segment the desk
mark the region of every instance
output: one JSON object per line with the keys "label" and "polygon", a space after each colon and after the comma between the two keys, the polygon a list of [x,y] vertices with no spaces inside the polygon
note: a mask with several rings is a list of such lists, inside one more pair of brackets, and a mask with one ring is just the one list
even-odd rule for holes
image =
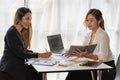
{"label": "desk", "polygon": [[[49,73],[62,72],[76,71],[80,70],[78,71],[82,70],[80,71],[85,70],[100,70],[109,69],[113,68],[103,63],[102,62],[99,66],[95,67],[84,66],[80,66],[79,63],[75,63],[74,65],[65,66],[61,66],[58,64],[51,66],[35,65],[33,65],[35,69],[39,72],[44,73]],[[101,80],[101,77],[103,76],[99,76],[99,80]]]}
{"label": "desk", "polygon": [[79,64],[76,64],[65,67],[66,66],[60,66],[57,64],[53,66],[45,66],[37,65],[33,65],[35,69],[39,72],[46,73],[60,72],[76,71],[79,70],[101,70],[113,68],[103,63],[101,64],[97,67],[93,67],[83,66],[79,66]]}
{"label": "desk", "polygon": [[[45,66],[37,65],[33,65],[35,69],[39,72],[46,73],[52,73],[55,72],[53,73],[58,72],[62,72],[75,71],[80,70],[78,71],[82,70],[99,70],[100,73],[99,74],[98,80],[102,80],[101,76],[102,78],[102,74],[101,70],[113,68],[103,63],[101,64],[97,67],[93,67],[83,66],[79,66],[79,64],[77,64],[65,67],[66,66],[59,66],[58,64],[53,66]],[[45,74],[44,73],[43,80],[46,80],[45,76],[47,75]],[[93,76],[92,71],[91,72],[92,77]],[[94,80],[94,78],[92,79]]]}

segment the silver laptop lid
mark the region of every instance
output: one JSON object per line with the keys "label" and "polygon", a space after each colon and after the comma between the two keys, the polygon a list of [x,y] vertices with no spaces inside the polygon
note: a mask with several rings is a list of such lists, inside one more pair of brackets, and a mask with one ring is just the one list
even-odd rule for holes
{"label": "silver laptop lid", "polygon": [[61,34],[55,34],[57,35],[53,35],[47,36],[48,43],[50,48],[51,52],[55,52],[61,50],[65,49],[64,48],[61,36]]}

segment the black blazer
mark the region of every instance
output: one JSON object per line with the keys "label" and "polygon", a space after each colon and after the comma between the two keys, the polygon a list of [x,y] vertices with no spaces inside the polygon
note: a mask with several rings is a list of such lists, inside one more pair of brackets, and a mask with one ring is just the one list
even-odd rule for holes
{"label": "black blazer", "polygon": [[25,70],[26,72],[25,67],[25,59],[30,58],[36,58],[38,57],[38,53],[34,53],[31,51],[25,51],[25,46],[23,42],[19,33],[15,27],[16,26],[11,26],[8,30],[6,34],[4,39],[5,43],[4,49],[4,53],[1,59],[0,66],[0,70],[8,73],[13,76],[16,80],[25,80]]}

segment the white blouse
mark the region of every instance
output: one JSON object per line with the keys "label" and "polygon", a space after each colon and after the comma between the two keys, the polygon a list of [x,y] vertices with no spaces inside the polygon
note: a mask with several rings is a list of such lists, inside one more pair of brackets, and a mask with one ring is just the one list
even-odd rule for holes
{"label": "white blouse", "polygon": [[[113,60],[113,55],[110,48],[110,40],[108,35],[107,32],[106,32],[100,27],[99,27],[95,34],[94,39],[92,44],[97,44],[97,45],[93,53],[94,54],[98,56],[98,60],[105,62],[112,60]],[[88,45],[90,41],[91,35],[91,33],[89,33],[85,36],[84,40],[83,45]]]}

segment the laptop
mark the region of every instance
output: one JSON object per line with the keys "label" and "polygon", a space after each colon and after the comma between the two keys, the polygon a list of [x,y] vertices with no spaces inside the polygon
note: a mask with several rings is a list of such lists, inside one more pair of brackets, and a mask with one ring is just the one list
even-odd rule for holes
{"label": "laptop", "polygon": [[61,34],[55,34],[57,35],[53,35],[47,36],[47,38],[49,46],[51,52],[56,53],[63,53],[64,51],[64,47],[63,42],[61,36]]}

